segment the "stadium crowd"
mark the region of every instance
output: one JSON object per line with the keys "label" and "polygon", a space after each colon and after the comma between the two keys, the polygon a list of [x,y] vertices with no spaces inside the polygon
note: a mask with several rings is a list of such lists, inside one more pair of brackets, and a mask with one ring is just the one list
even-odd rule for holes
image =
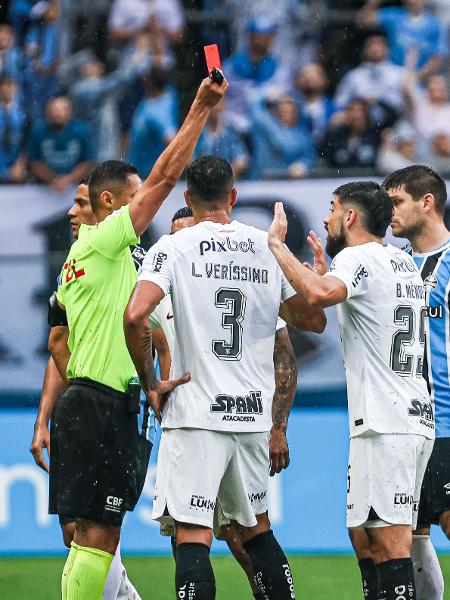
{"label": "stadium crowd", "polygon": [[421,161],[445,173],[450,172],[450,107],[448,83],[449,0],[367,1],[281,0],[277,2],[241,0],[100,0],[95,2],[60,0],[11,0],[0,11],[0,182],[38,181],[62,191],[79,181],[97,161],[121,157],[135,164],[141,177],[146,177],[153,163],[174,136],[192,98],[198,80],[205,72],[201,45],[218,42],[223,60],[223,70],[231,86],[228,98],[213,110],[206,128],[194,155],[217,154],[230,161],[237,177],[255,179],[348,174],[348,168],[363,174],[383,173]]}

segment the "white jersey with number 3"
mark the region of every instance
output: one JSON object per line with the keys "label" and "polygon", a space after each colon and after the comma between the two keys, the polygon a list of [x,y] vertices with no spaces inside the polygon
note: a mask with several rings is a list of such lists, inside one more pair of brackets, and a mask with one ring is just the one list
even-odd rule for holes
{"label": "white jersey with number 3", "polygon": [[421,434],[430,439],[434,439],[434,411],[422,373],[425,336],[425,292],[422,279],[411,257],[401,250],[393,246],[372,242],[346,248],[333,259],[329,275],[339,278],[347,287],[347,300],[337,307],[346,371],[351,438],[370,430],[379,433],[402,433]]}
{"label": "white jersey with number 3", "polygon": [[169,236],[163,236],[150,250],[145,258],[139,280],[151,281],[172,297],[176,342],[172,358],[171,378],[190,371],[192,378],[190,382],[175,389],[171,396],[163,418],[163,428],[191,427],[220,431],[250,432],[270,430],[272,422],[271,409],[274,387],[274,371],[273,360],[274,340],[280,303],[295,294],[268,248],[266,232],[235,221],[225,225],[209,221],[205,221]]}

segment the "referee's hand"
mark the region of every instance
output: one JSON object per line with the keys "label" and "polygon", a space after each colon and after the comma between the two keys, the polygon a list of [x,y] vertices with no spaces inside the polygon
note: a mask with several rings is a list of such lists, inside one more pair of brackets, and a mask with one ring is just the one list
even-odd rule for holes
{"label": "referee's hand", "polygon": [[147,396],[148,402],[152,408],[158,421],[161,423],[161,412],[168,400],[171,392],[177,387],[190,381],[191,376],[188,372],[177,379],[157,381],[157,390],[148,391]]}
{"label": "referee's hand", "polygon": [[290,462],[289,453],[289,449],[285,431],[284,430],[276,429],[272,427],[270,435],[269,446],[270,470],[270,476],[272,477],[288,467]]}
{"label": "referee's hand", "polygon": [[206,77],[202,82],[197,92],[196,99],[201,105],[211,108],[217,104],[225,94],[229,86],[227,81],[224,77],[222,84],[215,83],[211,77]]}
{"label": "referee's hand", "polygon": [[37,465],[49,474],[49,469],[48,465],[44,459],[43,448],[47,449],[48,456],[50,456],[50,433],[47,425],[43,424],[36,424],[34,434],[30,448],[30,450]]}

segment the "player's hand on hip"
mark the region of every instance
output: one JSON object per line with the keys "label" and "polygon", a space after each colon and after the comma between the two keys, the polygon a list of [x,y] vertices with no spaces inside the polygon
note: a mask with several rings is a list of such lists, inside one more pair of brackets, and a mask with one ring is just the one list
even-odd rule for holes
{"label": "player's hand on hip", "polygon": [[287,220],[286,216],[282,202],[276,202],[274,210],[274,217],[271,225],[268,232],[268,243],[271,250],[283,244],[287,233]]}
{"label": "player's hand on hip", "polygon": [[283,430],[272,428],[270,435],[269,446],[270,470],[270,476],[273,477],[276,473],[280,473],[284,469],[288,467],[290,462],[289,449],[285,431]]}
{"label": "player's hand on hip", "polygon": [[155,413],[156,418],[161,422],[161,412],[168,400],[171,392],[178,386],[189,382],[191,378],[191,374],[187,373],[180,377],[172,380],[167,380],[157,381],[157,390],[152,390],[147,393],[147,398],[150,405]]}
{"label": "player's hand on hip", "polygon": [[48,456],[50,456],[50,433],[47,425],[39,425],[35,427],[35,431],[30,448],[30,450],[37,465],[49,474],[49,467],[44,458],[43,448],[47,449]]}
{"label": "player's hand on hip", "polygon": [[210,77],[206,77],[202,82],[197,92],[196,99],[200,103],[208,108],[212,108],[214,106],[219,103],[219,102],[225,94],[229,86],[227,80],[224,78],[223,82],[220,84],[215,83]]}
{"label": "player's hand on hip", "polygon": [[325,253],[322,243],[320,239],[314,231],[310,231],[307,240],[310,247],[313,253],[314,260],[314,264],[312,270],[320,275],[324,275],[328,270]]}

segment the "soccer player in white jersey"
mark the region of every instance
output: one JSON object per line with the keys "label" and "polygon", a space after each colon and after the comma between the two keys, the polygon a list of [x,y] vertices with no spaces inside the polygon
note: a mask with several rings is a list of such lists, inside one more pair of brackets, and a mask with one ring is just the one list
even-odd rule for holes
{"label": "soccer player in white jersey", "polygon": [[164,433],[159,453],[153,517],[162,523],[168,515],[176,521],[176,588],[178,597],[212,600],[215,596],[215,581],[209,557],[215,508],[218,501],[225,516],[241,525],[245,542],[260,589],[271,600],[295,599],[294,586],[288,562],[268,523],[266,497],[269,466],[268,436],[272,423],[271,405],[274,391],[273,348],[278,313],[292,325],[320,333],[327,323],[323,311],[309,306],[288,284],[268,248],[267,233],[231,220],[230,214],[237,197],[231,166],[220,158],[207,156],[195,160],[187,170],[186,202],[193,210],[196,224],[172,236],[163,236],[147,256],[137,285],[125,312],[124,322],[127,344],[150,403],[159,413],[163,400],[155,377],[151,352],[151,331],[148,324],[148,316],[166,294],[171,293],[174,313],[176,345],[170,374],[189,371],[192,379],[171,396],[165,407],[162,423]]}
{"label": "soccer player in white jersey", "polygon": [[[272,407],[272,425],[269,442],[270,476],[274,476],[289,466],[289,448],[286,435],[288,420],[295,398],[298,370],[297,360],[289,336],[285,322],[279,317],[277,321],[273,356],[275,376],[275,389]],[[170,374],[171,354],[174,350],[175,342],[175,333],[173,309],[170,295],[166,295],[151,314],[152,343],[157,353],[161,379],[168,379]],[[217,506],[215,529],[217,538],[226,542],[233,555],[247,576],[255,599],[265,600],[265,596],[259,589],[255,581],[250,558],[242,545],[239,528],[224,517],[221,510]],[[192,209],[186,206],[174,212],[170,233],[172,234],[194,224]],[[175,523],[161,524],[161,534],[170,536],[175,557]]]}
{"label": "soccer player in white jersey", "polygon": [[[330,271],[322,276],[304,267],[284,245],[287,223],[282,205],[277,203],[275,217],[269,232],[269,246],[289,281],[297,291],[303,293],[312,306],[323,307],[337,305],[346,371],[350,428],[350,449],[348,469],[347,522],[350,533],[363,527],[369,540],[372,571],[368,579],[371,589],[364,589],[366,598],[381,600],[416,599],[413,565],[411,559],[412,529],[416,524],[420,489],[427,462],[432,450],[434,437],[434,416],[426,385],[422,376],[423,348],[422,322],[425,294],[422,279],[411,257],[402,251],[382,241],[392,217],[392,202],[384,189],[374,182],[359,182],[342,185],[335,191],[330,210],[324,222],[328,233],[326,251],[333,259]],[[323,254],[323,248],[313,232],[308,239],[317,255]]]}

